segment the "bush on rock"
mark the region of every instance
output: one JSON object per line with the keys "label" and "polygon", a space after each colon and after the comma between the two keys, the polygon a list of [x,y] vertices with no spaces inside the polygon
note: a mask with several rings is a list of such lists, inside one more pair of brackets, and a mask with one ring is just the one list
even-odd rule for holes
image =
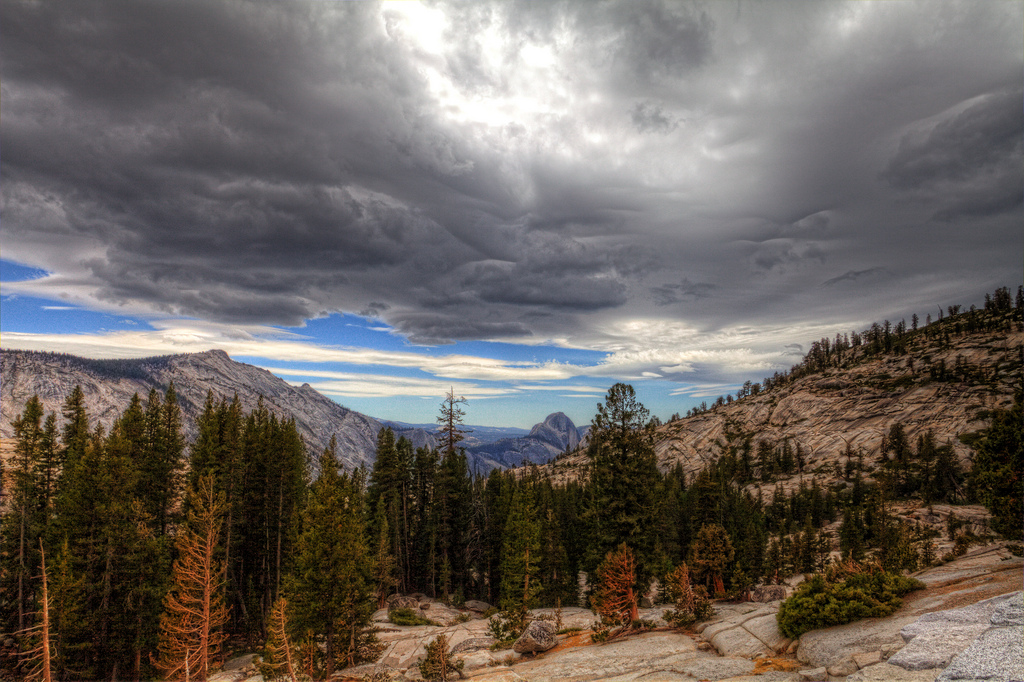
{"label": "bush on rock", "polygon": [[778,628],[786,637],[795,638],[808,631],[846,623],[863,618],[889,616],[902,605],[901,596],[925,586],[916,579],[885,571],[876,564],[861,565],[853,561],[843,564],[830,566],[824,573],[814,575],[811,580],[799,587],[794,595],[783,602],[777,615]]}

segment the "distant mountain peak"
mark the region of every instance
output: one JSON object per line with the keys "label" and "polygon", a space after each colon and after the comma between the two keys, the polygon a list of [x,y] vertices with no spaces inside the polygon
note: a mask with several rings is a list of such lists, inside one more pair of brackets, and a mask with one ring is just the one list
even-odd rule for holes
{"label": "distant mountain peak", "polygon": [[556,412],[547,416],[542,423],[536,424],[527,437],[537,439],[549,444],[562,451],[575,449],[579,445],[580,439],[579,430],[568,416],[561,412]]}

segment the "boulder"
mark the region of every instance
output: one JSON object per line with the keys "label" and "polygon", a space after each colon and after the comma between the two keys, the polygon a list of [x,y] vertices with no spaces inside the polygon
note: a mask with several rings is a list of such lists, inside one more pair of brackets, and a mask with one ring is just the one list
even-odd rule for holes
{"label": "boulder", "polygon": [[491,605],[485,602],[477,600],[469,600],[465,602],[464,606],[467,610],[479,613],[483,613],[493,608]]}
{"label": "boulder", "polygon": [[787,599],[787,588],[782,585],[760,585],[753,591],[752,600],[755,602],[763,603]]}
{"label": "boulder", "polygon": [[531,622],[513,646],[513,651],[521,654],[543,652],[555,647],[557,643],[555,625],[548,621],[535,620]]}
{"label": "boulder", "polygon": [[851,656],[847,656],[827,666],[827,671],[831,676],[840,677],[844,677],[852,674],[858,671],[858,666]]}
{"label": "boulder", "polygon": [[419,600],[416,596],[397,596],[394,598],[389,600],[388,607],[389,611],[392,610],[405,608],[412,609],[418,608]]}

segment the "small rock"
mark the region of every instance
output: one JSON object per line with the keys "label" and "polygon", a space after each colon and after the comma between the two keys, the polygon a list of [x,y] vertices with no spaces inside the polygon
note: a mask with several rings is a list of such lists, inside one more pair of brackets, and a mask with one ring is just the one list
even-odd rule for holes
{"label": "small rock", "polygon": [[811,681],[819,681],[827,679],[827,669],[822,667],[812,669],[799,671],[799,673],[804,680]]}
{"label": "small rock", "polygon": [[853,674],[859,669],[857,665],[851,657],[846,657],[827,667],[828,674],[838,677],[844,677]]}
{"label": "small rock", "polygon": [[882,651],[875,651],[873,652],[866,652],[856,653],[852,655],[852,659],[859,669],[882,662]]}
{"label": "small rock", "polygon": [[799,639],[795,639],[787,646],[786,653],[791,655],[796,653],[799,647]]}
{"label": "small rock", "polygon": [[431,606],[430,602],[424,602],[419,604],[419,608],[424,611],[430,610]]}
{"label": "small rock", "polygon": [[547,651],[557,645],[555,625],[547,621],[536,620],[531,622],[523,633],[513,646],[513,651],[523,654]]}
{"label": "small rock", "polygon": [[787,590],[785,586],[781,585],[760,585],[753,591],[752,598],[754,602],[764,603],[786,599],[787,595]]}
{"label": "small rock", "polygon": [[473,611],[479,613],[483,613],[494,607],[485,602],[477,600],[467,600],[464,605],[467,610]]}

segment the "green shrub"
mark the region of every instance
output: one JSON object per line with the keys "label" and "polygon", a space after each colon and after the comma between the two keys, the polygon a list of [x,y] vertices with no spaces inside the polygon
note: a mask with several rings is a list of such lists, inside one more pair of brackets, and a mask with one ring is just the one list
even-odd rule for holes
{"label": "green shrub", "polygon": [[507,611],[500,611],[490,618],[488,624],[488,632],[496,641],[491,649],[509,649],[526,629],[528,612],[524,607]]}
{"label": "green shrub", "polygon": [[390,622],[395,625],[404,626],[437,625],[437,623],[421,616],[417,611],[410,608],[401,608],[391,610],[388,615]]}
{"label": "green shrub", "polygon": [[602,643],[608,640],[611,633],[609,625],[602,620],[599,620],[594,623],[592,627],[591,641],[595,643]]}
{"label": "green shrub", "polygon": [[783,602],[777,615],[778,628],[786,637],[795,638],[808,631],[845,623],[864,618],[889,616],[902,605],[901,596],[925,586],[915,579],[884,571],[876,566],[859,567],[856,572],[845,570],[834,570],[821,574],[815,574],[812,579],[798,588],[795,594]]}

